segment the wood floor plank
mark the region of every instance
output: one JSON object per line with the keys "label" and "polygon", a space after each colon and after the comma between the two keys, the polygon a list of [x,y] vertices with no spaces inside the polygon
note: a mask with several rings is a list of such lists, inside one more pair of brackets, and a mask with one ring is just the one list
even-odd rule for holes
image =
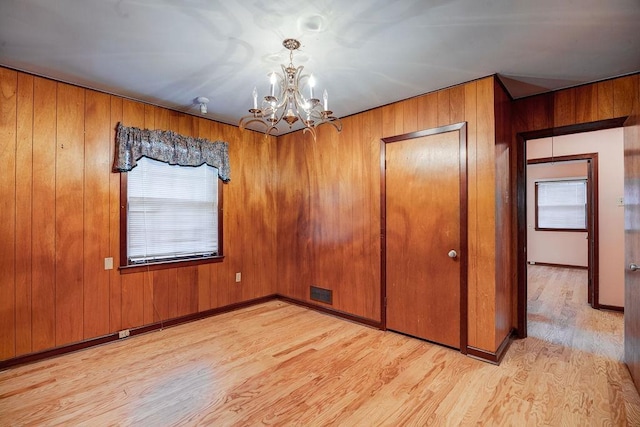
{"label": "wood floor plank", "polygon": [[465,356],[456,351],[391,332],[380,331],[277,300],[206,319],[0,372],[0,424],[17,425],[83,424],[90,425],[424,425],[640,425],[640,398],[622,361],[622,314],[593,310],[586,304],[586,272],[533,265],[529,271],[529,338],[513,342],[500,366],[494,366]]}

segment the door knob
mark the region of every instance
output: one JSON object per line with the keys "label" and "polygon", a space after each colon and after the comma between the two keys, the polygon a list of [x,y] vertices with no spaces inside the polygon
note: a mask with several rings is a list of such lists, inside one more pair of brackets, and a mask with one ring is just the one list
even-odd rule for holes
{"label": "door knob", "polygon": [[632,272],[640,270],[640,268],[637,264],[633,263],[632,262],[629,266],[629,268]]}
{"label": "door knob", "polygon": [[451,250],[448,252],[448,256],[453,259],[457,257],[457,252],[455,250]]}

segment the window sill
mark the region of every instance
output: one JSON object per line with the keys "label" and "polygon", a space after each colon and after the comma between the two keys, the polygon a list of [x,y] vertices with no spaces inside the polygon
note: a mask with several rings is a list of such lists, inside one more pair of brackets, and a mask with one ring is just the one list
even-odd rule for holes
{"label": "window sill", "polygon": [[221,256],[203,257],[188,259],[170,260],[150,263],[130,265],[124,265],[119,267],[120,273],[125,274],[148,271],[185,267],[211,263],[218,263],[223,261],[224,257],[222,254]]}

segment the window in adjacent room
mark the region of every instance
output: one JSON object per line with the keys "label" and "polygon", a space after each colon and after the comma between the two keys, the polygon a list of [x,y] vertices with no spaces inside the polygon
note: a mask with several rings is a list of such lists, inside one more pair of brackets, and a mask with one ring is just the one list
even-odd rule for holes
{"label": "window in adjacent room", "polygon": [[218,176],[217,169],[206,164],[196,167],[171,165],[144,157],[138,161],[137,166],[126,174],[126,184],[122,186],[126,193],[126,226],[122,220],[125,253],[123,267],[169,264],[173,268],[176,262],[211,262],[222,257],[221,227]]}
{"label": "window in adjacent room", "polygon": [[587,179],[570,179],[572,180],[548,181],[539,181],[535,183],[536,203],[536,230],[563,231],[587,231]]}

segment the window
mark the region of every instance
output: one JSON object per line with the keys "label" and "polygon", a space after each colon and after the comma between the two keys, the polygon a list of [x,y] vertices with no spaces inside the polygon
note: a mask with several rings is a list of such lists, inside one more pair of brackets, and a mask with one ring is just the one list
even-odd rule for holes
{"label": "window", "polygon": [[536,182],[536,230],[565,231],[587,231],[587,183],[586,179],[551,181],[542,181]]}
{"label": "window", "polygon": [[121,256],[123,267],[165,264],[170,263],[173,268],[175,262],[185,261],[196,262],[209,261],[222,256],[222,250],[219,215],[218,172],[216,168],[206,165],[195,167],[172,165],[143,157],[138,162],[136,167],[126,174],[126,185],[122,186],[126,193],[126,225],[122,223],[125,232],[123,248],[127,253]]}

